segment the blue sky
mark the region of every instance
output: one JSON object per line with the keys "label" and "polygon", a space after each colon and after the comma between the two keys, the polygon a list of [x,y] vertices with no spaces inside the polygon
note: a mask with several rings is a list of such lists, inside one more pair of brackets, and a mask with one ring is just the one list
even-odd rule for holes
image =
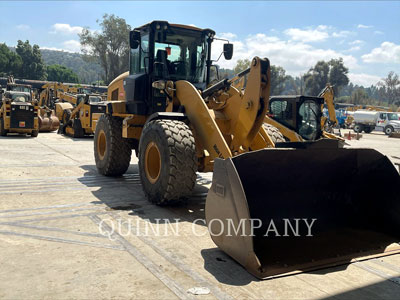
{"label": "blue sky", "polygon": [[[350,71],[349,75],[352,82],[367,86],[375,83],[392,70],[400,74],[400,1],[377,2],[313,1],[306,2],[298,1],[249,1],[245,2],[233,1],[156,2],[126,1],[119,2],[93,1],[53,1],[33,1],[29,2],[7,1],[0,1],[0,10],[2,14],[0,25],[3,29],[0,34],[0,41],[14,46],[18,39],[25,40],[38,44],[41,48],[62,49],[69,51],[79,51],[80,47],[77,33],[84,27],[89,27],[94,30],[99,29],[96,19],[100,19],[104,13],[114,14],[125,19],[133,27],[139,26],[152,20],[166,20],[172,23],[192,24],[204,28],[208,27],[215,30],[219,36],[228,38],[234,43],[235,49],[232,61],[219,61],[220,66],[233,67],[238,59],[250,58],[256,55],[269,58],[272,64],[283,66],[291,76],[304,73],[319,60],[342,57]],[[212,54],[219,55],[221,44],[217,43]]]}

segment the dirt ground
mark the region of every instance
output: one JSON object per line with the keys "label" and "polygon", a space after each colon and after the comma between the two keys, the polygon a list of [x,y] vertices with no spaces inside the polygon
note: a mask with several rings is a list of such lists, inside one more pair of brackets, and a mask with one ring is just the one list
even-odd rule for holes
{"label": "dirt ground", "polygon": [[[98,175],[94,163],[92,138],[74,139],[51,133],[40,133],[38,138],[19,136],[0,137],[0,298],[7,299],[123,298],[148,299],[261,299],[398,299],[400,292],[400,254],[307,273],[261,281],[257,279],[217,248],[210,238],[206,227],[197,220],[204,218],[204,202],[212,177],[211,173],[199,175],[195,192],[188,201],[178,206],[163,208],[151,205],[144,199],[137,168],[137,159],[133,156],[130,169],[123,177],[111,178]],[[347,141],[350,147],[364,147],[375,148],[385,154],[394,162],[400,162],[400,139],[390,139],[381,133],[366,134],[359,140]],[[195,295],[187,291],[193,287],[202,288],[204,295]]]}

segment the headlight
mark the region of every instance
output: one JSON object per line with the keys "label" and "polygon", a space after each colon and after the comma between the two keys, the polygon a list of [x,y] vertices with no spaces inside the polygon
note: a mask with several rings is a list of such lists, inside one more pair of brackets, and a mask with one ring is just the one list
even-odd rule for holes
{"label": "headlight", "polygon": [[152,87],[160,90],[164,90],[166,86],[166,85],[165,81],[161,80],[157,81],[155,81],[152,83]]}

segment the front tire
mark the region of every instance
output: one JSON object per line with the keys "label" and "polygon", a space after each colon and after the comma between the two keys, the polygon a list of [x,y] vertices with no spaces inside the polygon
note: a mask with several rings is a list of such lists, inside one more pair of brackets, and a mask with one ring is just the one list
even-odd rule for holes
{"label": "front tire", "polygon": [[4,122],[3,118],[0,118],[0,136],[7,136],[7,131],[4,126]]}
{"label": "front tire", "polygon": [[393,134],[394,128],[391,126],[386,126],[384,129],[385,134],[389,136],[389,134],[390,136],[392,132]]}
{"label": "front tire", "polygon": [[158,205],[164,205],[176,202],[191,195],[196,180],[197,162],[195,143],[192,132],[186,124],[180,121],[172,120],[155,120],[146,124],[142,133],[139,144],[139,169],[142,186],[149,201]]}
{"label": "front tire", "polygon": [[81,120],[79,119],[73,119],[72,122],[72,127],[74,132],[73,137],[74,138],[80,138],[84,137],[84,131],[81,124]]}
{"label": "front tire", "polygon": [[94,153],[96,165],[99,173],[106,176],[119,176],[125,173],[129,167],[132,153],[131,148],[127,140],[122,137],[122,119],[114,117],[108,114],[104,114],[98,119],[94,137]]}

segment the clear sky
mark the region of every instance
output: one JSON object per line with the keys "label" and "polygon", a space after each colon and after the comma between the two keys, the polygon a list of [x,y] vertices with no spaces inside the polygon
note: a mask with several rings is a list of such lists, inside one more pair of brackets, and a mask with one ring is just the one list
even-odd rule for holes
{"label": "clear sky", "polygon": [[[290,75],[298,75],[304,73],[319,60],[343,57],[345,64],[350,70],[349,77],[353,83],[369,86],[387,75],[392,70],[400,74],[400,1],[356,1],[352,2],[340,1],[197,1],[190,2],[178,1],[142,1],[85,1],[0,1],[1,16],[0,21],[0,41],[14,47],[18,39],[25,40],[38,44],[41,48],[58,49],[76,52],[80,51],[78,32],[84,27],[89,27],[94,30],[99,29],[96,20],[101,18],[104,13],[114,14],[125,19],[133,28],[153,20],[166,20],[172,23],[190,24],[203,28],[212,28],[217,32],[217,36],[228,38],[235,44],[233,60],[228,62],[222,59],[218,64],[224,67],[233,67],[238,59],[251,58],[256,55],[269,58],[272,64],[284,67]],[[220,44],[214,47],[213,55],[218,57]]]}

